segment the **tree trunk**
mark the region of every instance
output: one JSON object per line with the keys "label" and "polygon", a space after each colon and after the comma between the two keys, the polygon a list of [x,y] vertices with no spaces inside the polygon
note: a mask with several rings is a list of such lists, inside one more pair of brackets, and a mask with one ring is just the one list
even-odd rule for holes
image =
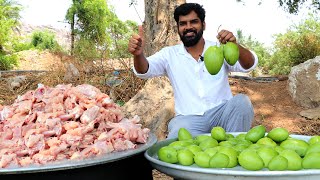
{"label": "tree trunk", "polygon": [[[172,88],[167,77],[151,78],[146,82],[145,87],[140,91],[129,101],[123,106],[127,116],[138,115],[141,119],[143,125],[149,128],[152,132],[156,134],[158,139],[162,140],[166,138],[168,121],[174,116],[174,101]],[[145,55],[149,56],[160,50],[162,48],[169,45],[176,45],[180,40],[177,31],[176,23],[173,16],[175,7],[178,5],[187,2],[184,0],[178,0],[174,1],[166,0],[145,0],[145,15],[144,30],[146,46],[145,47]]]}
{"label": "tree trunk", "polygon": [[173,1],[167,0],[145,0],[145,20],[144,25],[146,46],[145,51],[146,55],[148,56],[153,54],[165,46],[169,45],[173,45],[177,44],[180,40],[177,31],[176,23],[173,16],[174,10],[178,5],[186,2],[186,0],[177,0]]}
{"label": "tree trunk", "polygon": [[75,55],[74,54],[74,47],[75,35],[75,31],[74,27],[75,23],[75,12],[72,16],[71,25],[71,56]]}

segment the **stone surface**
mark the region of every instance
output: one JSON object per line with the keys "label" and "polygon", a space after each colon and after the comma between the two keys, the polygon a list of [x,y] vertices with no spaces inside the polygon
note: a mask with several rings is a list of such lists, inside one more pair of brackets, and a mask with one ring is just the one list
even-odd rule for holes
{"label": "stone surface", "polygon": [[305,108],[315,108],[320,106],[320,56],[316,57],[296,66],[292,67],[291,71],[289,75],[288,83],[289,89],[290,94],[294,101],[296,103],[301,106]]}
{"label": "stone surface", "polygon": [[80,72],[79,71],[74,65],[75,64],[69,63],[65,63],[66,72],[64,78],[64,82],[68,82],[69,83],[79,80],[80,76]]}
{"label": "stone surface", "polygon": [[302,111],[300,113],[301,116],[307,118],[305,119],[314,120],[320,120],[320,107],[312,109],[310,109]]}
{"label": "stone surface", "polygon": [[13,76],[15,77],[11,77],[7,79],[7,83],[8,83],[10,89],[14,90],[20,87],[21,87],[22,84],[26,83],[26,76]]}
{"label": "stone surface", "polygon": [[158,140],[162,140],[166,138],[167,130],[167,125],[170,119],[174,117],[174,104],[173,91],[170,83],[167,78],[162,77],[160,78],[155,78],[149,79],[146,83],[145,87],[139,91],[136,95],[123,106],[125,113],[126,111],[126,116],[133,117],[131,116],[138,115],[141,119],[141,121],[145,127],[151,128],[151,132],[155,133],[158,139]]}

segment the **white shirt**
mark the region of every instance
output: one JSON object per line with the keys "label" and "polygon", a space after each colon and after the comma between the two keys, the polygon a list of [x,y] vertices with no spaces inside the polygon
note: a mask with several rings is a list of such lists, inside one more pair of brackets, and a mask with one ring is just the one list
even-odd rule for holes
{"label": "white shirt", "polygon": [[[144,74],[137,73],[134,67],[133,69],[135,74],[139,77],[144,79],[159,76],[165,75],[169,78],[174,91],[175,109],[176,115],[203,115],[205,111],[215,107],[233,97],[228,79],[228,72],[234,71],[243,72],[248,72],[254,69],[258,63],[258,59],[255,53],[251,51],[253,53],[255,60],[254,65],[249,69],[244,69],[238,61],[234,66],[231,66],[225,61],[218,74],[214,75],[209,74],[205,66],[203,61],[200,60],[196,61],[186,50],[183,44],[179,44],[177,45],[163,48],[158,52],[147,58],[149,65],[148,71]],[[205,40],[205,47],[202,56],[207,48],[218,43]]]}

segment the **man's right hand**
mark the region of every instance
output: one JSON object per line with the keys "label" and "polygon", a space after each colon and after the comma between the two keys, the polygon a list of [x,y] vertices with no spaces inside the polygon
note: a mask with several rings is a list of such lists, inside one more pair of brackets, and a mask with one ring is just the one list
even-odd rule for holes
{"label": "man's right hand", "polygon": [[132,36],[129,41],[128,46],[128,50],[132,55],[137,56],[141,55],[143,54],[144,44],[144,40],[143,36],[144,38],[143,27],[141,26],[139,26],[139,34],[136,34],[132,35]]}

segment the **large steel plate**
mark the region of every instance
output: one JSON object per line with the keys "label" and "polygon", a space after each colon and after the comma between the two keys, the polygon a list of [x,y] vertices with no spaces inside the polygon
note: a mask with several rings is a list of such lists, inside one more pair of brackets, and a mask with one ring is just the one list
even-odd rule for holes
{"label": "large steel plate", "polygon": [[48,165],[33,165],[24,167],[14,168],[0,168],[0,174],[13,174],[32,173],[52,171],[73,169],[97,165],[109,163],[127,158],[135,155],[144,152],[151,147],[157,142],[157,138],[155,134],[149,132],[149,136],[147,142],[144,144],[139,144],[138,143],[137,148],[118,152],[114,152],[98,156],[92,158],[88,158],[80,160],[67,160],[51,163],[46,164]]}
{"label": "large steel plate", "polygon": [[[265,168],[259,171],[250,171],[243,168],[239,165],[233,168],[202,168],[195,165],[188,166],[184,166],[177,164],[172,164],[161,161],[157,158],[157,153],[160,148],[169,144],[178,139],[169,139],[167,140],[159,141],[144,153],[145,157],[149,160],[153,167],[161,172],[178,179],[203,180],[209,179],[220,180],[269,180],[273,179],[282,180],[320,180],[320,170],[311,169],[309,170],[305,169],[297,171],[270,171]],[[312,137],[301,135],[290,135],[291,137],[300,139],[308,141]],[[237,132],[233,133],[229,133],[236,136],[242,132]]]}

